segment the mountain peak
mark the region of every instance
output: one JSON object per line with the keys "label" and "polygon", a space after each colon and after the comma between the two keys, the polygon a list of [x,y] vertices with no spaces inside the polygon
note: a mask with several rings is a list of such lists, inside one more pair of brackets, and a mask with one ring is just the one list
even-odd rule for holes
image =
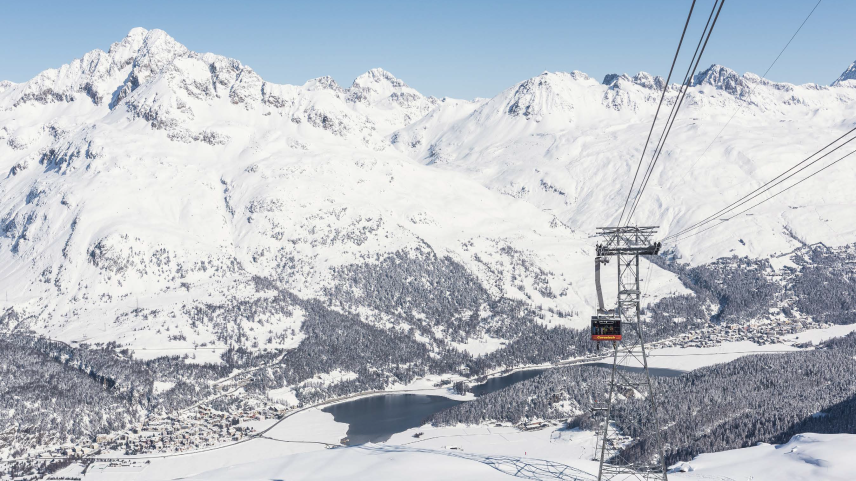
{"label": "mountain peak", "polygon": [[740,76],[737,72],[721,65],[713,64],[707,69],[696,74],[693,78],[693,85],[709,85],[727,92],[738,97],[742,97],[743,93],[752,89],[744,76]]}
{"label": "mountain peak", "polygon": [[665,84],[665,79],[659,76],[653,76],[646,72],[640,72],[632,77],[626,74],[608,74],[604,77],[603,84],[609,86],[615,85],[619,80],[635,84],[644,88],[655,90],[661,90]]}
{"label": "mountain peak", "polygon": [[[139,41],[139,46],[135,51],[132,70],[110,106],[111,110],[151,76],[159,72],[177,58],[189,56],[192,52],[161,29],[147,30],[140,28],[133,28],[120,44],[125,43],[129,51],[133,51]],[[110,53],[114,53],[112,46]]]}
{"label": "mountain peak", "polygon": [[612,85],[620,79],[625,79],[629,80],[629,76],[625,74],[610,73],[605,75],[602,84],[605,85]]}
{"label": "mountain peak", "polygon": [[694,77],[694,83],[698,84],[704,82],[709,83],[732,77],[739,77],[740,75],[735,71],[722,65],[716,64],[712,64],[706,69],[697,73]]}
{"label": "mountain peak", "polygon": [[109,49],[108,54],[113,58],[115,63],[121,67],[130,63],[134,58],[142,45],[149,30],[139,27],[135,27],[121,40],[112,44]]}
{"label": "mountain peak", "polygon": [[415,117],[423,115],[435,104],[436,100],[427,99],[420,93],[390,73],[380,68],[374,68],[356,78],[348,91],[348,101],[357,104],[381,106],[388,108],[394,106],[414,111],[407,114],[405,118],[395,121],[400,125],[405,125],[412,121]]}
{"label": "mountain peak", "polygon": [[142,41],[150,31],[142,27],[133,27],[126,36],[125,39],[132,41],[138,40]]}
{"label": "mountain peak", "polygon": [[852,86],[856,87],[856,61],[854,61],[840,76],[837,80],[832,83],[832,86]]}
{"label": "mountain peak", "polygon": [[512,117],[521,117],[527,120],[531,118],[539,122],[543,119],[543,116],[554,112],[569,112],[573,110],[573,98],[569,94],[573,89],[571,81],[587,80],[588,76],[575,71],[571,73],[561,72],[545,72],[535,77],[522,81],[512,88],[507,90],[502,99],[503,104],[502,109],[506,114]]}
{"label": "mountain peak", "polygon": [[305,88],[310,91],[325,90],[331,90],[336,92],[340,92],[343,90],[331,76],[323,76],[307,81],[304,85]]}
{"label": "mountain peak", "polygon": [[665,80],[660,76],[653,76],[646,72],[638,72],[632,79],[633,83],[649,89],[660,90],[665,86]]}
{"label": "mountain peak", "polygon": [[[138,52],[138,59],[146,57],[157,64],[171,62],[175,57],[187,55],[190,51],[184,46],[164,31],[159,29],[154,29],[146,32],[142,39],[142,43]],[[135,33],[136,28],[130,32]],[[138,30],[144,31],[142,28]]]}
{"label": "mountain peak", "polygon": [[381,68],[374,68],[357,77],[353,82],[352,87],[362,88],[366,88],[373,83],[381,83],[386,82],[390,84],[394,87],[400,88],[407,87],[405,83],[390,73]]}

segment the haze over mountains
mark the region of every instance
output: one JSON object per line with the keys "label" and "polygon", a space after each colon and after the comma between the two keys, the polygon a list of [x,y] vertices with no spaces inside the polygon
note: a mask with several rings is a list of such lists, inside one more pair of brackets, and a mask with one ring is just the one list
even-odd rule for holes
{"label": "haze over mountains", "polygon": [[[491,99],[461,100],[426,97],[382,69],[369,70],[345,89],[326,76],[299,86],[270,84],[237,60],[189,50],[162,31],[136,28],[105,52],[97,50],[22,84],[0,82],[0,289],[9,295],[0,319],[7,327],[25,327],[61,340],[116,341],[141,353],[155,345],[192,352],[195,345],[239,344],[253,349],[295,347],[307,312],[295,304],[291,310],[200,321],[194,309],[230,306],[271,296],[256,282],[261,278],[304,299],[319,299],[332,311],[348,314],[376,327],[405,334],[433,349],[446,344],[475,354],[496,349],[522,305],[541,313],[543,325],[584,327],[595,302],[591,277],[595,227],[616,222],[665,80],[645,74],[608,76],[603,83],[580,72],[542,74],[511,87]],[[830,86],[781,84],[716,65],[696,75],[635,220],[673,233],[728,204],[854,126],[856,107],[856,67],[852,65]],[[835,245],[856,241],[854,167],[844,162],[754,212],[670,249],[683,261],[702,263],[728,255],[765,257],[817,241]],[[655,272],[650,299],[684,290],[672,273]],[[738,108],[733,121],[708,150],[708,145]],[[455,282],[466,283],[473,295],[462,296]],[[673,102],[679,87],[671,85],[666,102]]]}

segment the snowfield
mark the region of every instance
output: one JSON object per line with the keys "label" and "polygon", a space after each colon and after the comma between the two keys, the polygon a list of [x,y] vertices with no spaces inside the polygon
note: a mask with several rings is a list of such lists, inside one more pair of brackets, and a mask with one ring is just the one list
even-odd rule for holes
{"label": "snowfield", "polygon": [[[609,75],[602,83],[578,71],[567,73],[545,73],[509,88],[464,116],[459,105],[439,105],[438,110],[451,109],[455,114],[431,114],[397,132],[392,138],[397,149],[425,164],[464,173],[496,191],[527,201],[552,213],[576,231],[591,233],[595,227],[617,222],[665,81],[642,72],[636,75]],[[675,233],[713,213],[772,178],[853,127],[856,93],[853,81],[837,81],[832,86],[780,84],[748,73],[743,76],[716,64],[696,75],[634,220],[643,225],[660,225],[663,232]],[[846,187],[856,171],[850,164],[806,183],[748,215],[733,219],[727,226],[675,245],[667,245],[686,261],[700,263],[731,254],[763,257],[789,251],[803,243],[822,242],[836,244],[852,242],[854,232],[845,220],[853,201]],[[663,107],[670,107],[678,93],[677,85],[670,86]],[[845,148],[828,159],[835,159],[852,149]],[[655,143],[661,129],[657,127],[651,144]],[[717,136],[733,114],[735,119]]]}
{"label": "snowfield", "polygon": [[[573,458],[570,453],[587,455],[593,443],[589,433],[566,432],[554,434],[547,441],[544,434],[520,437],[504,442],[499,440],[507,435],[485,435],[480,441],[455,444],[463,451],[449,450],[448,445],[429,448],[377,445],[291,456],[266,462],[236,466],[204,473],[190,479],[349,479],[395,480],[403,478],[424,480],[439,479],[467,480],[474,479],[561,479],[587,481],[597,479],[597,462]],[[781,445],[760,444],[754,447],[701,455],[692,461],[672,467],[670,478],[678,480],[712,480],[723,481],[749,479],[756,481],[798,481],[849,480],[856,471],[856,465],[849,455],[856,447],[856,435],[825,435],[808,433],[795,436],[788,443]],[[533,451],[533,457],[495,453],[530,448],[554,454],[545,460]],[[495,451],[487,455],[478,452],[486,450]],[[476,433],[461,435],[477,437]]]}
{"label": "snowfield", "polygon": [[856,448],[856,435],[848,434],[821,434],[805,433],[793,437],[788,443],[781,445],[773,445],[761,443],[753,447],[723,452],[700,455],[691,462],[681,463],[673,468],[683,473],[671,475],[677,479],[750,479],[759,481],[774,480],[804,481],[813,480],[851,480],[856,469],[852,454]]}
{"label": "snowfield", "polygon": [[[292,417],[269,433],[269,439],[259,439],[214,451],[163,458],[140,459],[130,466],[111,466],[104,461],[92,464],[83,480],[170,480],[174,479],[235,480],[292,479],[297,480],[342,479],[383,481],[403,479],[424,480],[445,479],[456,480],[557,479],[589,481],[597,478],[597,463],[591,459],[595,446],[595,433],[551,427],[537,431],[523,432],[511,427],[420,427],[395,435],[387,443],[325,449],[323,443],[334,443],[346,433],[347,425],[334,422],[331,415],[314,409]],[[824,435],[807,433],[795,436],[788,443],[778,446],[761,443],[754,447],[701,455],[691,461],[672,465],[670,477],[679,480],[713,479],[722,481],[751,479],[759,481],[848,480],[856,468],[850,452],[856,448],[856,434]],[[65,476],[80,476],[81,466],[71,466],[58,474]],[[412,437],[417,432],[425,433],[419,438]]]}

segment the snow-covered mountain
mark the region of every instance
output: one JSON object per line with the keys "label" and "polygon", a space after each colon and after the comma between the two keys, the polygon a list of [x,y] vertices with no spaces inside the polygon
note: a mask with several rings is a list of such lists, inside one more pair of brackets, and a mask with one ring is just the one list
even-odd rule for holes
{"label": "snow-covered mountain", "polygon": [[835,86],[848,86],[853,87],[856,82],[856,62],[852,63],[832,85]]}
{"label": "snow-covered mountain", "polygon": [[[593,232],[596,226],[617,222],[660,96],[663,79],[643,73],[633,76],[608,74],[602,83],[580,72],[545,73],[511,87],[487,102],[463,106],[447,103],[390,137],[397,149],[422,163],[467,174],[493,190],[527,201],[555,215],[576,231]],[[662,225],[662,232],[676,232],[706,217],[772,178],[856,125],[856,92],[852,66],[831,86],[779,84],[748,73],[743,76],[716,64],[696,75],[633,221],[647,225]],[[729,225],[672,246],[685,261],[702,262],[733,254],[764,257],[818,241],[836,244],[851,242],[856,236],[851,219],[856,198],[849,187],[856,179],[852,164],[841,164],[745,216],[731,220]],[[668,112],[677,97],[678,85],[671,85],[663,108]],[[655,130],[652,147],[662,131],[662,121]],[[827,160],[831,161],[850,150],[844,149]]]}
{"label": "snow-covered mountain", "polygon": [[[20,84],[0,82],[0,291],[8,295],[0,323],[32,329],[61,340],[115,341],[140,351],[153,346],[190,351],[196,345],[236,342],[252,348],[295,346],[306,314],[298,306],[286,313],[236,314],[225,324],[200,320],[194,308],[231,305],[271,295],[256,288],[260,277],[305,299],[321,298],[329,309],[353,315],[372,325],[406,334],[432,347],[445,342],[474,353],[496,349],[509,334],[511,316],[525,308],[542,314],[542,324],[584,327],[595,302],[591,282],[594,226],[616,221],[664,81],[646,74],[609,76],[601,83],[582,73],[546,73],[522,82],[492,98],[470,101],[425,97],[386,71],[371,69],[345,89],[326,76],[298,86],[271,84],[235,59],[191,51],[162,31],[136,28],[105,52],[98,50]],[[667,232],[689,225],[774,175],[853,124],[856,90],[846,74],[831,87],[781,84],[715,66],[697,75],[638,214],[640,222],[661,224]],[[852,223],[854,170],[844,163],[836,173],[807,183],[751,216],[676,248],[685,259],[700,262],[730,253],[763,256],[818,239],[835,244],[856,240]],[[660,271],[651,288],[652,299],[684,289],[671,274]],[[744,107],[700,161],[695,160],[738,107]],[[668,102],[673,102],[678,87],[669,86]]]}
{"label": "snow-covered mountain", "polygon": [[[588,239],[537,207],[490,190],[463,175],[419,165],[390,147],[389,135],[444,104],[467,106],[469,102],[426,98],[382,69],[369,70],[346,89],[323,77],[299,86],[270,84],[235,59],[192,52],[161,31],[136,29],[106,52],[97,51],[22,84],[6,84],[0,96],[0,281],[8,302],[2,321],[9,327],[26,327],[62,340],[115,341],[139,350],[169,345],[170,352],[150,351],[150,355],[181,353],[173,349],[238,342],[249,347],[288,347],[300,342],[303,311],[237,316],[224,325],[195,320],[194,309],[202,305],[222,306],[267,295],[256,291],[253,278],[266,278],[301,297],[326,299],[332,309],[355,314],[371,324],[408,333],[418,323],[418,338],[429,345],[450,339],[478,352],[506,322],[490,304],[507,299],[525,305],[570,314],[594,303],[588,284],[591,251]],[[584,326],[585,312],[569,316],[545,316],[543,323]],[[389,262],[403,266],[404,278],[376,280]],[[442,322],[477,319],[467,332],[446,332]],[[379,300],[404,283],[417,294],[394,294],[396,305],[383,305]],[[451,281],[478,286],[477,292],[453,292]],[[365,292],[356,276],[367,279],[374,292]]]}

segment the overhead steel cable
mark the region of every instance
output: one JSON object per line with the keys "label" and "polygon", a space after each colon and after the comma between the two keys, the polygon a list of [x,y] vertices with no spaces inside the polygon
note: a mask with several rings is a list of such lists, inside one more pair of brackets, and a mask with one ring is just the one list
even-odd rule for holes
{"label": "overhead steel cable", "polygon": [[668,90],[670,80],[681,48],[696,1],[697,0],[693,0],[683,29],[682,34],[671,65],[656,112],[649,131],[635,174],[626,198],[618,224],[620,225],[627,207],[629,200],[631,194],[640,170],[656,121],[666,93]]}
{"label": "overhead steel cable", "polygon": [[699,53],[697,47],[698,56],[694,56],[690,61],[690,68],[681,89],[679,96],[673,109],[674,115],[669,119],[660,140],[658,150],[655,151],[655,155],[650,164],[634,202],[627,219],[628,226],[639,203],[664,146],[675,120],[689,87],[691,73],[696,71],[724,4],[724,0],[718,1],[718,9],[715,1],[711,12],[711,16],[716,9],[716,14],[711,24],[709,17],[708,22],[710,28],[706,25],[701,37],[704,38],[704,42]]}
{"label": "overhead steel cable", "polygon": [[[690,231],[706,225],[718,217],[731,211],[751,200],[811,165],[824,158],[853,140],[856,140],[856,136],[852,137],[833,149],[792,174],[786,175],[790,172],[796,169],[834,144],[856,131],[856,126],[849,131],[810,155],[784,172],[720,210],[700,221],[674,234],[667,236],[662,240],[667,240],[678,237]],[[787,175],[788,176],[776,183],[776,181]]]}
{"label": "overhead steel cable", "polygon": [[[706,23],[698,42],[697,46],[689,62],[688,68],[682,81],[677,95],[671,109],[665,125],[652,155],[652,159],[657,157],[659,152],[662,148],[664,142],[667,135],[666,131],[676,114],[676,108],[679,108],[680,103],[679,101],[686,93],[693,69],[693,65],[698,55],[699,50],[701,46],[717,5],[715,2]],[[651,169],[651,164],[650,162],[643,177],[643,181],[648,176]],[[638,193],[634,198],[634,206],[638,197]]]}
{"label": "overhead steel cable", "polygon": [[673,241],[674,243],[699,234],[718,226],[733,219],[766,202],[787,191],[814,176],[852,155],[856,152],[856,150],[854,150],[802,179],[761,201],[737,213],[717,224],[714,224],[702,230],[677,239]]}
{"label": "overhead steel cable", "polygon": [[690,60],[686,74],[680,86],[679,91],[668,117],[654,151],[652,155],[652,160],[646,169],[640,189],[634,199],[630,213],[627,219],[628,226],[638,203],[641,193],[649,178],[652,170],[670,130],[675,117],[685,95],[691,73],[694,72],[693,65],[698,55],[698,53],[704,39],[718,2],[714,2],[711,12],[700,37],[696,48]]}
{"label": "overhead steel cable", "polygon": [[[705,149],[686,171],[685,178],[694,167],[706,154],[730,123],[736,115],[742,111],[748,103],[749,99],[754,91],[758,84],[754,84],[749,90],[746,96],[747,100],[739,106]],[[799,26],[782,49],[760,77],[765,78],[775,65],[792,42],[822,2],[822,0],[818,1]],[[679,236],[699,226],[697,224],[678,233],[667,237],[666,240]]]}
{"label": "overhead steel cable", "polygon": [[[718,217],[727,214],[732,211],[772,189],[774,187],[784,182],[800,172],[813,165],[842,147],[855,140],[855,136],[798,170],[766,188],[764,187],[804,163],[807,159],[799,163],[784,173],[778,176],[763,186],[748,194],[733,203],[727,208],[720,211],[716,214],[697,224],[681,231],[681,232],[668,236],[664,240],[668,240],[679,236],[689,231],[700,227],[714,220]],[[809,158],[820,152],[819,150]]]}
{"label": "overhead steel cable", "polygon": [[[696,165],[712,146],[721,135],[733,119],[748,103],[749,99],[755,88],[759,84],[754,84],[749,90],[746,97],[746,102],[742,103],[739,107],[731,116],[728,120],[698,158],[693,163],[687,171],[687,174]],[[809,13],[777,56],[766,70],[761,76],[762,79],[766,77],[769,72],[773,67],[803,27],[823,0],[818,0],[817,4],[814,7]]]}

